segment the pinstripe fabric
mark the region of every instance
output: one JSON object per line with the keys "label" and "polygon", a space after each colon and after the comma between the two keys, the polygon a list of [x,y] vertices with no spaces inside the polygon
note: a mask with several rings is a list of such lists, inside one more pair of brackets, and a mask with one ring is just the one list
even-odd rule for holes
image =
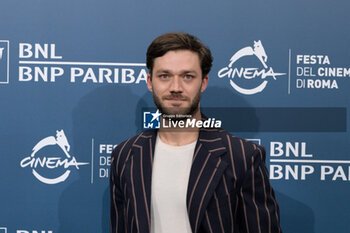
{"label": "pinstripe fabric", "polygon": [[[219,233],[281,233],[279,222],[279,211],[274,192],[269,182],[267,169],[264,162],[265,158],[264,148],[233,136],[223,130],[213,129],[201,129],[194,153],[187,192],[187,205],[191,227],[194,233],[208,232]],[[110,181],[111,203],[111,233],[150,233],[150,212],[152,163],[157,130],[148,130],[120,144],[112,153]]]}

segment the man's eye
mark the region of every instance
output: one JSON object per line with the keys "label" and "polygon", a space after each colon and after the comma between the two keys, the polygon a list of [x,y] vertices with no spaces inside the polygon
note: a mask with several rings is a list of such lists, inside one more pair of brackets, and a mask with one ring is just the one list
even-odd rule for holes
{"label": "man's eye", "polygon": [[194,77],[191,75],[185,75],[184,78],[188,80],[192,79]]}
{"label": "man's eye", "polygon": [[158,76],[163,79],[167,79],[169,76],[166,74],[161,74],[163,75]]}

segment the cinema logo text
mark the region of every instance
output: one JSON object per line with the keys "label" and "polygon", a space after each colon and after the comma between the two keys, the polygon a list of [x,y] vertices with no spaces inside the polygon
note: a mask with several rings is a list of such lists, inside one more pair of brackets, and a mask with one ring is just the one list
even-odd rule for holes
{"label": "cinema logo text", "polygon": [[[251,95],[259,93],[264,90],[268,83],[267,77],[272,77],[273,81],[277,79],[275,77],[285,75],[285,73],[275,73],[272,67],[270,67],[266,64],[268,57],[262,44],[260,40],[258,41],[254,41],[254,48],[250,47],[250,46],[243,48],[238,51],[231,57],[229,65],[219,70],[218,75],[219,78],[228,77],[230,80],[230,85],[239,93],[247,95]],[[237,61],[246,56],[252,56],[257,58],[261,64],[263,68],[258,68],[254,67],[250,68],[246,67],[234,67],[234,65]],[[255,86],[253,87],[243,87],[244,84],[246,84],[247,80],[252,80],[259,77],[263,81]],[[238,79],[242,79],[246,80],[245,82],[239,81],[240,85],[237,84]]]}
{"label": "cinema logo text", "polygon": [[[76,157],[69,155],[70,146],[66,137],[63,130],[56,130],[56,137],[52,136],[47,137],[41,140],[33,147],[31,155],[26,157],[20,161],[20,166],[23,168],[28,167],[32,168],[32,174],[40,181],[47,184],[55,184],[63,182],[67,179],[71,172],[71,166],[79,170],[79,166],[90,164],[86,163],[77,162]],[[36,170],[48,173],[47,169],[52,170],[56,169],[63,174],[57,175],[57,172],[53,172],[52,176],[56,176],[58,177],[52,178],[45,177]],[[66,158],[57,157],[59,156],[51,157],[46,156],[47,153],[56,154],[64,154]],[[42,154],[42,156],[37,156],[38,154]]]}
{"label": "cinema logo text", "polygon": [[68,79],[70,83],[81,83],[85,84],[89,83],[96,84],[138,84],[143,81],[146,83],[147,77],[147,72],[144,63],[124,63],[102,62],[89,62],[65,61],[62,55],[56,51],[56,44],[42,44],[36,43],[32,44],[28,43],[19,43],[19,65],[18,69],[19,73],[18,81],[23,82],[43,82],[52,83],[62,81],[64,79]]}

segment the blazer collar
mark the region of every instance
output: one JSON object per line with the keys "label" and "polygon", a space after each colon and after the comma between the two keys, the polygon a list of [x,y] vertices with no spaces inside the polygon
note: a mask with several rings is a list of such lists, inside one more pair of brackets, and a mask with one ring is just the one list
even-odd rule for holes
{"label": "blazer collar", "polygon": [[218,129],[200,129],[199,135],[192,163],[187,193],[187,205],[190,223],[194,233],[198,232],[199,227],[210,199],[214,193],[215,189],[221,178],[224,171],[228,164],[222,160],[221,156],[226,153],[227,149]]}
{"label": "blazer collar", "polygon": [[[221,159],[221,155],[225,154],[227,150],[219,129],[200,129],[199,136],[197,141],[193,158],[187,191],[187,206],[190,223],[193,233],[197,232],[205,212],[206,207],[214,192],[216,187],[220,180],[225,169],[228,164]],[[134,175],[138,174],[141,180],[140,185],[135,185],[135,195],[140,196],[135,198],[146,203],[145,213],[143,215],[139,214],[137,215],[146,217],[145,221],[140,221],[140,223],[145,222],[145,229],[150,228],[151,187],[152,167],[157,130],[146,130],[140,134],[134,143],[132,149],[134,153],[139,155],[134,158],[134,164],[141,163],[143,164],[141,175],[134,165]]]}

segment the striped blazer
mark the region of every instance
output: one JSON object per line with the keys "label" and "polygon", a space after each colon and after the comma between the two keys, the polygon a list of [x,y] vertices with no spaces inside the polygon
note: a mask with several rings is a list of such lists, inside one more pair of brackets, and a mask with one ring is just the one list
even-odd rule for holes
{"label": "striped blazer", "polygon": [[[193,233],[276,233],[281,232],[279,221],[279,210],[274,192],[269,182],[267,169],[265,165],[265,153],[264,148],[234,136],[221,129],[201,129],[196,145],[191,168],[187,192],[187,205],[190,224]],[[152,163],[157,132],[156,130],[148,130],[118,145],[113,151],[111,161],[110,187],[111,203],[111,233],[150,233],[151,181]]]}

